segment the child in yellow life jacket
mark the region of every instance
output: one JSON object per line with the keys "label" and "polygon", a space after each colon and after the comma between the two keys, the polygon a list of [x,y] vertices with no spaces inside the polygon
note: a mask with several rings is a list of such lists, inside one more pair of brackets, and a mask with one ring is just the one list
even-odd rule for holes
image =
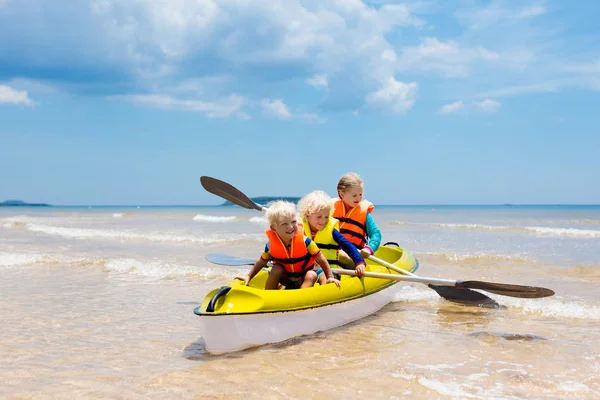
{"label": "child in yellow life jacket", "polygon": [[[374,208],[373,204],[366,200],[363,200],[363,191],[364,183],[358,174],[354,173],[347,173],[340,178],[337,186],[338,198],[334,203],[333,217],[339,220],[340,224],[340,233],[358,249],[362,257],[367,258],[375,252],[379,248],[381,241],[381,233],[371,214]],[[348,255],[341,252],[339,258],[341,263],[345,266],[352,266],[352,260]]]}
{"label": "child in yellow life jacket", "polygon": [[[358,276],[363,276],[365,265],[364,261],[356,247],[347,240],[343,236],[339,231],[339,222],[334,218],[330,217],[332,208],[332,202],[330,197],[323,191],[318,190],[312,192],[305,196],[299,201],[298,206],[304,230],[304,234],[313,240],[325,256],[329,264],[333,266],[339,265],[338,256],[340,248],[344,250],[351,258],[355,266],[355,270]],[[320,285],[326,283],[325,275],[318,272]]]}
{"label": "child in yellow life jacket", "polygon": [[326,277],[326,283],[334,283],[339,286],[339,280],[334,277],[326,258],[312,240],[304,235],[303,230],[297,223],[296,209],[294,204],[284,201],[276,201],[267,210],[266,215],[270,228],[265,231],[269,241],[260,258],[253,266],[248,275],[234,277],[244,281],[245,285],[272,259],[273,265],[265,285],[265,289],[277,289],[280,283],[288,289],[294,289],[312,287],[317,279],[317,274],[314,269],[315,261],[323,270]]}

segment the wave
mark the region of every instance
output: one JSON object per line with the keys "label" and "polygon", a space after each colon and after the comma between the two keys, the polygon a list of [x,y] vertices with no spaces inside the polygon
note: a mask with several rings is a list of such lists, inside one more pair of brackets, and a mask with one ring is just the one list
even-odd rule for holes
{"label": "wave", "polygon": [[156,233],[150,233],[104,229],[75,228],[55,226],[40,224],[17,222],[13,222],[9,228],[22,227],[32,232],[41,233],[49,235],[77,239],[99,239],[140,240],[159,242],[192,243],[209,244],[221,244],[236,243],[250,240],[264,242],[264,236],[261,234],[213,234],[209,236],[201,236],[174,234]]}
{"label": "wave", "polygon": [[152,278],[168,278],[182,276],[197,276],[208,279],[221,278],[228,278],[233,279],[236,275],[246,273],[248,269],[247,267],[241,268],[237,268],[213,266],[205,266],[187,265],[158,260],[144,261],[134,259],[124,258],[122,259],[115,259],[107,261],[104,266],[110,272],[122,274],[129,274]]}
{"label": "wave", "polygon": [[524,231],[528,233],[534,233],[543,235],[556,236],[587,237],[600,237],[600,230],[595,230],[572,228],[546,227],[536,226],[493,225],[479,224],[442,223],[419,223],[399,221],[392,221],[393,224],[405,226],[430,227],[457,229],[464,229],[498,231]]}
{"label": "wave", "polygon": [[130,213],[127,212],[123,213],[114,213],[113,216],[115,218],[121,218],[123,217],[133,215]]}
{"label": "wave", "polygon": [[237,216],[214,216],[208,215],[198,214],[192,218],[196,221],[211,222],[230,222],[236,220]]}
{"label": "wave", "polygon": [[254,223],[267,224],[267,220],[266,217],[251,217],[249,220],[249,222]]}
{"label": "wave", "polygon": [[536,260],[529,257],[516,255],[503,255],[480,253],[468,253],[464,254],[452,253],[422,252],[412,252],[421,262],[432,264],[448,263],[452,264],[469,265],[485,265],[502,263],[515,264],[528,264],[536,263]]}
{"label": "wave", "polygon": [[55,254],[31,253],[22,253],[0,252],[0,267],[10,267],[32,265],[59,265],[104,267],[108,272],[155,278],[165,278],[181,276],[197,276],[208,279],[215,278],[232,278],[236,275],[247,272],[248,267],[238,268],[201,265],[186,265],[160,260],[152,260],[146,261],[129,258],[106,259],[83,257],[72,257]]}
{"label": "wave", "polygon": [[[545,317],[551,317],[563,319],[571,319],[600,320],[600,305],[596,303],[574,300],[565,299],[554,297],[539,299],[522,299],[503,296],[499,296],[486,292],[484,293],[509,309],[526,315],[535,314]],[[399,289],[393,294],[392,302],[406,302],[413,303],[418,302],[437,303],[444,300],[434,291],[430,289],[425,285],[419,284],[405,284],[399,285]],[[487,312],[485,309],[475,308],[470,312]]]}
{"label": "wave", "polygon": [[600,320],[600,304],[583,301],[575,301],[567,300],[555,297],[542,299],[538,299],[534,302],[529,299],[521,299],[502,297],[502,299],[497,299],[501,304],[513,307],[521,311],[522,314],[535,314],[547,317],[578,319],[591,320]]}
{"label": "wave", "polygon": [[62,264],[76,265],[97,264],[104,264],[105,261],[100,259],[93,259],[82,257],[71,257],[62,255],[33,253],[22,253],[0,252],[0,266],[5,267],[26,265],[41,264],[53,265]]}

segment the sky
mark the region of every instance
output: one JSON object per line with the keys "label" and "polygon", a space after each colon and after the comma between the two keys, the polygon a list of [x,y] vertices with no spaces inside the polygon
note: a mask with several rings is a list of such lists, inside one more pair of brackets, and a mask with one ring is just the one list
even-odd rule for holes
{"label": "sky", "polygon": [[12,199],[61,205],[213,205],[223,201],[202,189],[198,177],[206,175],[225,180],[251,196],[301,196],[319,188],[334,196],[338,179],[346,172],[358,172],[365,181],[364,197],[377,204],[600,204],[600,30],[598,1],[446,1],[272,0],[268,1],[169,0],[0,0],[0,201]]}

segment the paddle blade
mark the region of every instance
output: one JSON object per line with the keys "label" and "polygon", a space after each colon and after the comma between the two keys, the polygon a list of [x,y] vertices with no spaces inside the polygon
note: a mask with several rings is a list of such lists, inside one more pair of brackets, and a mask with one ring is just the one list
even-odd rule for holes
{"label": "paddle blade", "polygon": [[208,176],[201,176],[200,181],[205,190],[233,203],[247,209],[255,209],[259,211],[263,211],[263,207],[257,204],[236,188],[228,183]]}
{"label": "paddle blade", "polygon": [[205,256],[206,260],[214,264],[220,265],[231,266],[254,265],[256,260],[242,258],[218,253],[210,253]]}
{"label": "paddle blade", "polygon": [[457,281],[455,286],[461,288],[479,289],[500,295],[521,298],[540,298],[552,296],[556,293],[551,289],[539,287],[508,284],[478,281]]}
{"label": "paddle blade", "polygon": [[452,302],[467,305],[471,305],[488,308],[502,308],[502,306],[494,300],[487,296],[479,292],[465,288],[459,288],[450,286],[429,284],[428,287],[436,291],[443,298]]}

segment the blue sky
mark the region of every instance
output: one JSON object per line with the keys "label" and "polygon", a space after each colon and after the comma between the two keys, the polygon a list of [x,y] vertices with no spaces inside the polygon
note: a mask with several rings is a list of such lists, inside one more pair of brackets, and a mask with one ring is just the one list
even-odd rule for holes
{"label": "blue sky", "polygon": [[221,200],[201,189],[199,177],[207,174],[230,182],[251,196],[268,195],[300,196],[319,188],[334,196],[337,179],[345,172],[358,172],[365,180],[365,196],[377,204],[600,204],[600,23],[600,1],[412,1],[305,0],[238,1],[68,0],[0,0],[0,198],[68,205],[219,204]]}

